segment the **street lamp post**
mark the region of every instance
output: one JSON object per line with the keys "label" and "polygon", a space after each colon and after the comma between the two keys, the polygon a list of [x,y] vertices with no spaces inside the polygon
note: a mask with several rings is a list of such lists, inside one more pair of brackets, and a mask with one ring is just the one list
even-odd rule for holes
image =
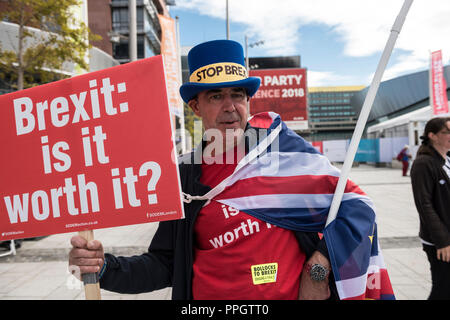
{"label": "street lamp post", "polygon": [[130,61],[136,61],[137,59],[137,35],[136,14],[136,0],[128,0],[129,20],[129,55]]}
{"label": "street lamp post", "polygon": [[248,47],[248,37],[249,36],[245,35],[245,54],[246,60],[247,76],[249,73],[249,64]]}
{"label": "street lamp post", "polygon": [[229,16],[229,9],[228,0],[226,0],[226,39],[229,40],[230,38],[230,33]]}
{"label": "street lamp post", "polygon": [[264,40],[257,41],[249,44],[248,41],[248,37],[249,36],[245,35],[245,51],[246,61],[247,73],[249,73],[250,67],[249,62],[248,47],[252,48],[257,46],[262,45],[264,44]]}
{"label": "street lamp post", "polygon": [[[247,72],[248,77],[249,75],[250,68],[249,61],[248,47],[252,48],[256,46],[262,45],[264,44],[264,40],[262,40],[248,44],[248,37],[249,36],[245,35],[245,60]],[[249,101],[247,109],[248,115],[250,115],[250,103]]]}

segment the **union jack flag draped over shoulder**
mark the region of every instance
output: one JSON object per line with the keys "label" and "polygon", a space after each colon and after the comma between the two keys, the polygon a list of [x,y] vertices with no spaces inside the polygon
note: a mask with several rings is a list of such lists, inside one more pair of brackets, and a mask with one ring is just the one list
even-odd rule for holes
{"label": "union jack flag draped over shoulder", "polygon": [[268,223],[291,230],[323,233],[329,253],[331,265],[340,299],[395,299],[390,281],[378,242],[374,207],[372,202],[358,186],[349,180],[338,211],[336,219],[325,227],[328,214],[339,177],[340,171],[335,167],[309,143],[288,128],[277,113],[269,112],[254,115],[249,122],[253,128],[267,128],[267,136],[256,144],[238,164],[233,174],[228,177],[203,197],[231,206]]}

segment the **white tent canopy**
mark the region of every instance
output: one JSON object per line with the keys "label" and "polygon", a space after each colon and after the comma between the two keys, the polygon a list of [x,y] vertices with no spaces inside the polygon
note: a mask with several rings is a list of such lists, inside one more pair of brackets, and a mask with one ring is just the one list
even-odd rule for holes
{"label": "white tent canopy", "polygon": [[[423,133],[424,128],[427,121],[434,117],[431,106],[427,106],[408,113],[382,122],[367,128],[367,132],[369,136],[377,137],[404,138],[406,143],[410,146],[410,150],[414,158],[421,142],[419,138]],[[449,116],[449,114],[439,115],[440,116]],[[393,153],[397,152],[395,149]]]}
{"label": "white tent canopy", "polygon": [[432,116],[431,106],[425,107],[400,116],[391,119],[369,127],[368,126],[367,133],[373,133],[385,130],[386,129],[410,123],[416,121],[428,121]]}

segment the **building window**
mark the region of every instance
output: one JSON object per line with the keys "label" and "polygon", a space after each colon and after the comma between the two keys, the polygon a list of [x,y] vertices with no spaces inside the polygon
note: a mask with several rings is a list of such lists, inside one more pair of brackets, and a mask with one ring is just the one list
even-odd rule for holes
{"label": "building window", "polygon": [[[114,31],[119,32],[128,33],[129,24],[128,9],[127,7],[123,8],[114,8],[112,13],[113,17],[112,22],[112,26]],[[136,22],[138,30],[144,30],[144,12],[142,7],[137,7],[136,12]]]}
{"label": "building window", "polygon": [[[114,57],[116,59],[129,59],[129,48],[128,41],[126,40],[124,41],[113,45]],[[145,58],[144,51],[144,38],[142,35],[138,35],[137,38],[137,55],[139,59]]]}
{"label": "building window", "polygon": [[121,32],[128,32],[128,24],[129,26],[128,17],[128,8],[114,8],[113,12],[112,13],[112,26],[114,31]]}

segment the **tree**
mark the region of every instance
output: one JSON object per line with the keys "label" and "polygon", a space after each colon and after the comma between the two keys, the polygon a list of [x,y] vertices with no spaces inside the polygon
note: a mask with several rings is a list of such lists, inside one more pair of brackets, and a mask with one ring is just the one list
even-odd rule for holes
{"label": "tree", "polygon": [[[5,9],[0,13],[0,19],[17,24],[18,28],[17,42],[13,44],[14,50],[4,50],[0,47],[0,71],[3,79],[8,78],[11,82],[15,82],[17,90],[37,85],[35,80],[39,79],[40,84],[65,77],[61,74],[54,71],[62,69],[63,63],[70,62],[77,64],[81,69],[89,70],[85,57],[90,47],[89,41],[98,40],[99,36],[93,35],[85,24],[75,19],[72,8],[80,5],[80,0],[2,0]],[[34,27],[45,32],[36,32]]]}
{"label": "tree", "polygon": [[[195,137],[194,132],[194,122],[197,121],[201,121],[201,118],[195,115],[191,108],[185,103],[184,104],[184,116],[185,130],[187,130],[193,139]],[[194,144],[199,142],[197,141],[193,141]]]}

